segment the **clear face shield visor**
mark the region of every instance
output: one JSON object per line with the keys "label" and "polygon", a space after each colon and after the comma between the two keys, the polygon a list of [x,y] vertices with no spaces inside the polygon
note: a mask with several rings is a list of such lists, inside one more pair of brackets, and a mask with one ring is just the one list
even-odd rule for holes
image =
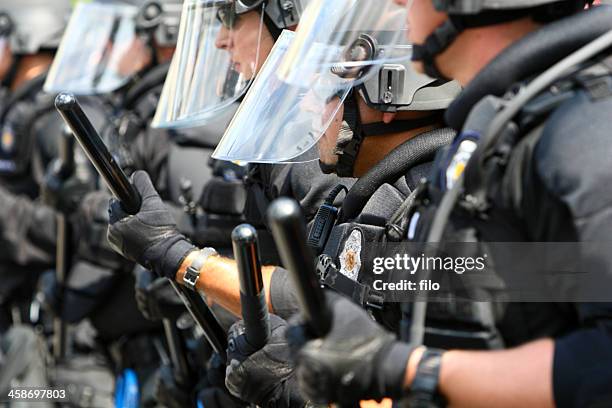
{"label": "clear face shield visor", "polygon": [[139,11],[137,7],[115,3],[84,3],[80,2],[74,10],[44,85],[44,90],[49,93],[70,92],[80,95],[89,95],[109,93],[118,89],[124,85],[139,71],[148,65],[152,58],[151,51],[146,41],[137,34],[136,21]]}
{"label": "clear face shield visor", "polygon": [[300,162],[318,159],[317,143],[333,122],[338,120],[339,113],[344,101],[353,89],[379,73],[382,65],[410,61],[411,47],[407,42],[406,7],[391,0],[313,0],[302,17],[296,34],[285,31],[278,41],[214,153],[212,157],[222,160],[263,163]]}
{"label": "clear face shield visor", "polygon": [[194,127],[203,125],[226,109],[244,95],[259,68],[260,56],[268,54],[269,50],[262,50],[263,10],[265,3],[259,2],[249,8],[242,7],[242,3],[231,0],[187,0],[184,4],[182,13],[177,48],[161,96],[153,123],[153,127],[172,128]]}

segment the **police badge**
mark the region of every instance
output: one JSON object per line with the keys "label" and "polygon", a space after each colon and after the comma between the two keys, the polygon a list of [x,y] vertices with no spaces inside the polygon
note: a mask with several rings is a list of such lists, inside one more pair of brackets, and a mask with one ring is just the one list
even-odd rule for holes
{"label": "police badge", "polygon": [[15,138],[14,133],[10,127],[6,126],[3,131],[0,144],[0,147],[3,153],[8,154],[6,155],[13,153],[15,146]]}
{"label": "police badge", "polygon": [[361,267],[362,234],[360,230],[354,229],[346,240],[342,251],[339,256],[340,266],[340,273],[352,280],[357,281]]}

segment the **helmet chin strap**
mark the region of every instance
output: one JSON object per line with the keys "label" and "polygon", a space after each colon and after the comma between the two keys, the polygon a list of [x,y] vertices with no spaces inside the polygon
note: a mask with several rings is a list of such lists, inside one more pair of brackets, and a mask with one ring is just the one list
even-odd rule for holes
{"label": "helmet chin strap", "polygon": [[429,35],[423,44],[413,44],[413,48],[412,61],[419,62],[423,64],[425,72],[430,77],[447,81],[450,80],[441,73],[435,61],[436,57],[448,49],[451,45],[462,32],[467,29],[505,23],[529,16],[530,9],[519,9],[502,13],[486,11],[476,15],[463,15],[465,16],[452,15]]}
{"label": "helmet chin strap", "polygon": [[353,92],[346,99],[344,103],[344,119],[337,140],[336,148],[334,153],[338,156],[338,160],[336,164],[332,165],[327,164],[319,160],[319,164],[322,171],[326,174],[336,173],[339,177],[354,177],[354,168],[363,142],[366,137],[373,136],[382,136],[390,134],[405,132],[437,124],[443,120],[443,110],[422,118],[406,120],[397,120],[390,123],[379,122],[368,124],[362,124],[355,92]]}
{"label": "helmet chin strap", "polygon": [[275,42],[277,41],[281,34],[283,30],[276,25],[270,17],[264,10],[261,11],[264,13],[263,20],[265,25],[272,37]]}
{"label": "helmet chin strap", "polygon": [[263,1],[260,8],[255,9],[258,13],[262,14],[262,19],[265,26],[275,42],[276,42],[282,33],[283,29],[277,26],[277,25],[270,16],[266,10],[268,6],[267,1]]}
{"label": "helmet chin strap", "polygon": [[432,78],[444,80],[449,80],[439,70],[435,61],[436,57],[447,49],[457,37],[464,29],[463,26],[454,22],[452,16],[441,25],[433,33],[427,37],[424,44],[413,44],[413,48],[412,61],[418,62],[422,62],[426,74]]}

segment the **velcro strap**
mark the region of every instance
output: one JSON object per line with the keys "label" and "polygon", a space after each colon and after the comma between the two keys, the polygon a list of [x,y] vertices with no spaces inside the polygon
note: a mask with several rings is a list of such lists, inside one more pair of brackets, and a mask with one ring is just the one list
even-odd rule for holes
{"label": "velcro strap", "polygon": [[433,78],[446,78],[439,70],[435,62],[435,57],[447,49],[456,38],[465,28],[461,19],[452,16],[447,20],[428,37],[423,45],[417,44],[413,45],[412,61],[416,61],[423,62],[426,74]]}
{"label": "velcro strap", "polygon": [[384,301],[384,294],[374,290],[368,286],[353,280],[341,273],[333,263],[329,256],[323,255],[318,258],[317,269],[321,283],[337,292],[341,293],[350,298],[356,303],[362,306],[367,306],[378,309],[382,309]]}
{"label": "velcro strap", "polygon": [[436,29],[432,35],[426,40],[425,46],[429,53],[433,55],[437,55],[446,49],[464,29],[464,27],[460,20],[450,17],[446,22]]}

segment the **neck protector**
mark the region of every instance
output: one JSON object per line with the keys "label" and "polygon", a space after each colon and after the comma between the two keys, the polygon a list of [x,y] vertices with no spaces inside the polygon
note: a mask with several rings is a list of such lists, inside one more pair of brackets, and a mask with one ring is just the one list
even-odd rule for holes
{"label": "neck protector", "polygon": [[373,136],[381,136],[396,133],[404,132],[429,126],[442,122],[442,112],[436,113],[422,118],[406,120],[397,120],[390,123],[377,122],[370,124],[362,124],[356,97],[354,93],[348,96],[344,103],[344,119],[337,142],[335,153],[338,157],[338,162],[334,165],[329,165],[319,162],[322,170],[325,174],[335,173],[341,177],[353,177],[355,164],[363,141],[366,137]]}
{"label": "neck protector", "polygon": [[385,183],[392,184],[402,177],[409,173],[410,169],[425,163],[433,161],[438,150],[442,147],[450,144],[454,138],[456,133],[451,128],[442,128],[422,133],[400,145],[371,169],[352,186],[342,204],[342,208],[338,223],[346,222],[357,217],[377,189]]}

